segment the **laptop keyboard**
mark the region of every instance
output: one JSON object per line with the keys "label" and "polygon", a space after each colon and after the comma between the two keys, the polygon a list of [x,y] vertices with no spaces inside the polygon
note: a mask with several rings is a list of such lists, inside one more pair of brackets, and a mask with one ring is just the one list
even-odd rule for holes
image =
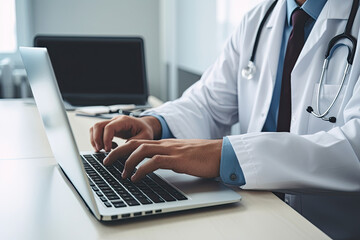
{"label": "laptop keyboard", "polygon": [[151,173],[145,176],[141,181],[134,183],[127,179],[122,179],[121,174],[124,167],[123,163],[119,160],[115,162],[112,166],[104,166],[102,162],[106,155],[105,153],[97,153],[91,155],[89,154],[81,156],[85,170],[89,178],[89,182],[92,189],[103,203],[107,207],[111,208],[112,207],[118,208],[135,206],[168,202],[187,200],[188,198],[155,174]]}

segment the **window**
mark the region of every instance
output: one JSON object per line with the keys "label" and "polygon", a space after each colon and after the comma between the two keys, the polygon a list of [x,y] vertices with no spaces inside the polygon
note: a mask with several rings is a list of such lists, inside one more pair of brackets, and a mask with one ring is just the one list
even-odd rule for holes
{"label": "window", "polygon": [[12,53],[16,52],[17,48],[16,22],[15,0],[1,0],[0,3],[0,53]]}
{"label": "window", "polygon": [[217,18],[219,22],[228,22],[235,26],[238,25],[244,14],[261,2],[263,0],[241,0],[243,1],[235,0],[217,0]]}
{"label": "window", "polygon": [[216,0],[217,14],[217,21],[221,30],[220,35],[220,40],[221,46],[236,27],[237,27],[246,12],[247,12],[261,2],[263,1],[261,0]]}

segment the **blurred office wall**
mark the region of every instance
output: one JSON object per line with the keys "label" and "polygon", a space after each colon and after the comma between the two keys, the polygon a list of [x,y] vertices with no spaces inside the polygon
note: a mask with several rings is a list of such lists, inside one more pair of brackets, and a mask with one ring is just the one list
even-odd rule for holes
{"label": "blurred office wall", "polygon": [[[102,35],[127,36],[132,35],[143,36],[145,40],[147,69],[150,90],[150,94],[165,100],[174,99],[181,95],[184,90],[199,79],[202,74],[215,60],[221,51],[224,44],[245,13],[262,0],[101,0],[5,0],[16,2],[16,21],[18,45],[32,46],[33,37],[37,34],[90,35]],[[11,58],[15,70],[22,69],[19,53],[9,53],[0,52],[0,59]],[[26,82],[23,71],[17,71],[13,78],[19,79],[18,83]]]}
{"label": "blurred office wall", "polygon": [[185,89],[198,80],[204,72],[216,59],[230,35],[239,24],[245,13],[263,0],[161,0],[162,10],[162,18],[165,19],[162,23],[161,28],[162,35],[161,39],[165,42],[166,47],[162,55],[167,67],[167,74],[169,99],[174,99],[180,96]]}

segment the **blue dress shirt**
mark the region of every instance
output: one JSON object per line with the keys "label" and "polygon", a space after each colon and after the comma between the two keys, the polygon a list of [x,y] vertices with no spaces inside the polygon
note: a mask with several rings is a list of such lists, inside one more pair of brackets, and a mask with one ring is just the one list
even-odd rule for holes
{"label": "blue dress shirt", "polygon": [[162,129],[162,134],[161,139],[174,138],[174,137],[165,120],[162,116],[156,115],[151,114],[151,116],[152,116],[158,119],[161,125]]}
{"label": "blue dress shirt", "polygon": [[[263,128],[263,132],[275,132],[276,130],[280,96],[282,76],[284,60],[288,39],[292,30],[291,15],[299,7],[295,0],[287,0],[287,15],[283,34],[276,79],[271,103],[267,118]],[[223,141],[220,165],[220,176],[223,182],[227,184],[240,186],[246,183],[243,172],[237,158],[234,150],[228,138],[224,136]],[[305,42],[309,35],[321,11],[327,0],[307,0],[301,7],[310,17],[305,26]],[[162,139],[167,138],[174,138],[174,137],[166,122],[162,116],[152,115],[160,121],[162,128]]]}

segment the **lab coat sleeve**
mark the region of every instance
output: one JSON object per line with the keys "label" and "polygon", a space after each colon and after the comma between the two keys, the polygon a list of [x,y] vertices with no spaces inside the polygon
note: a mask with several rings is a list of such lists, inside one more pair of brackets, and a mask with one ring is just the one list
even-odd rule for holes
{"label": "lab coat sleeve", "polygon": [[157,108],[144,112],[145,115],[153,114],[160,115],[164,118],[174,136],[183,139],[197,138],[208,139],[221,138],[230,133],[231,126],[237,121],[238,117],[237,90],[237,79],[239,56],[237,43],[239,40],[239,31],[236,31],[229,40],[220,56],[216,61],[203,75],[200,80],[183,93],[181,98],[174,101],[168,102]]}
{"label": "lab coat sleeve", "polygon": [[229,137],[231,143],[234,148],[246,181],[243,189],[283,190],[290,193],[333,192],[360,192],[360,85],[360,80],[358,80],[353,92],[353,96],[348,103],[343,113],[345,124],[334,128],[327,132],[323,131],[308,135],[300,135],[289,133],[252,133]]}

